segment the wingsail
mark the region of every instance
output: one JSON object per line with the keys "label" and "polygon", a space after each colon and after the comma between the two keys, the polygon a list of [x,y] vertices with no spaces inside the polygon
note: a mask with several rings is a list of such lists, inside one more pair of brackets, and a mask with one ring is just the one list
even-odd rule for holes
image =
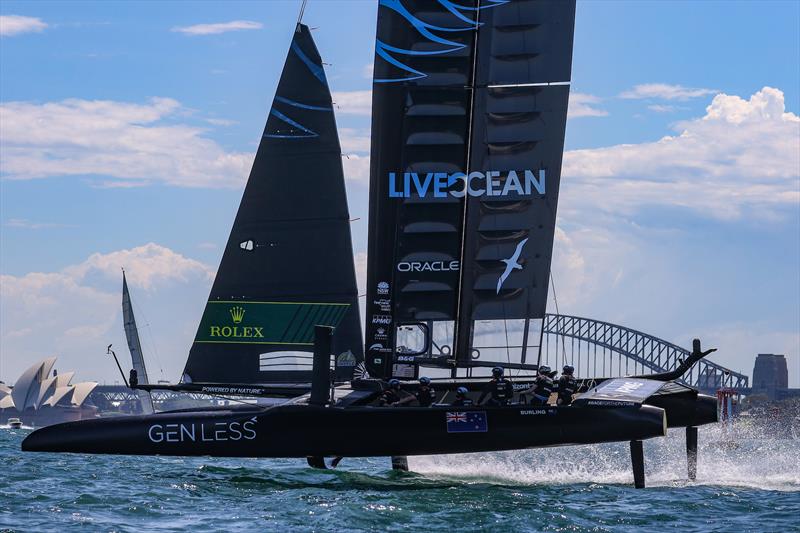
{"label": "wingsail", "polygon": [[397,328],[416,323],[444,330],[442,353],[462,364],[471,363],[475,321],[538,318],[545,314],[570,81],[575,2],[567,0],[380,0],[374,65],[366,338],[368,368],[374,375],[391,375],[398,348]]}
{"label": "wingsail", "polygon": [[346,199],[340,147],[329,88],[320,56],[307,26],[298,23],[242,200],[184,371],[184,381],[241,384],[310,381],[314,325],[336,326],[333,342],[337,376],[347,380],[363,357],[363,352],[348,208]]}

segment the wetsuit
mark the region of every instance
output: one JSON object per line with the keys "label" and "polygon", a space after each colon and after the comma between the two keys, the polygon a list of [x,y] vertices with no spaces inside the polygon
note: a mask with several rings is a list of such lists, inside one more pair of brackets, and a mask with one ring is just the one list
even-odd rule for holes
{"label": "wetsuit", "polygon": [[577,381],[572,375],[562,375],[558,381],[558,396],[557,405],[569,406],[572,402],[572,398],[577,389]]}
{"label": "wetsuit", "polygon": [[456,400],[452,402],[452,406],[466,407],[473,406],[474,404],[473,400],[469,398],[457,398]]}
{"label": "wetsuit", "polygon": [[493,378],[485,387],[478,402],[480,404],[487,395],[491,396],[486,405],[501,406],[507,405],[511,402],[513,395],[513,386],[510,380],[503,377],[498,378]]}
{"label": "wetsuit", "polygon": [[554,385],[552,378],[544,374],[539,374],[532,388],[527,391],[532,393],[530,404],[546,405],[553,390]]}
{"label": "wetsuit", "polygon": [[430,387],[420,387],[415,396],[418,402],[421,407],[428,407],[434,403],[436,399],[436,394],[434,390]]}

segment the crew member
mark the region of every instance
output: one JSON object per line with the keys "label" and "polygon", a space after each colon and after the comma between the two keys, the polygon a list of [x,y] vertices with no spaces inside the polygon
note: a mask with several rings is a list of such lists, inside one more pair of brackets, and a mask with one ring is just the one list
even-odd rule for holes
{"label": "crew member", "polygon": [[557,405],[567,406],[571,404],[573,396],[577,390],[577,381],[574,375],[574,367],[569,365],[565,365],[562,370],[562,375],[558,381],[558,394]]}
{"label": "crew member", "polygon": [[382,406],[400,406],[413,401],[416,397],[401,389],[399,380],[393,378],[388,381],[389,387],[383,391],[380,397],[379,404]]}
{"label": "crew member", "polygon": [[553,380],[550,374],[551,370],[548,365],[543,365],[538,368],[538,374],[532,386],[524,392],[526,395],[530,394],[531,396],[530,403],[537,405],[547,405],[550,396],[553,390],[554,386]]}
{"label": "crew member", "polygon": [[429,407],[436,401],[436,394],[434,390],[431,386],[431,379],[424,376],[419,379],[420,386],[415,395],[418,402],[421,407]]}
{"label": "crew member", "polygon": [[451,406],[457,406],[464,407],[473,406],[474,403],[473,400],[467,397],[468,391],[466,387],[460,386],[456,391],[456,397]]}
{"label": "crew member", "polygon": [[489,396],[489,400],[485,404],[495,406],[503,406],[507,405],[511,402],[513,395],[513,385],[511,381],[504,377],[504,369],[501,367],[494,367],[492,370],[492,379],[486,385],[477,403],[482,404],[486,396]]}

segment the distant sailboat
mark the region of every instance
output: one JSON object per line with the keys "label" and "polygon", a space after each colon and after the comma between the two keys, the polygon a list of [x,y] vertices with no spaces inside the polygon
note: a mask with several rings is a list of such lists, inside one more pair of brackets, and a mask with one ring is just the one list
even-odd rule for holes
{"label": "distant sailboat", "polygon": [[[133,370],[135,370],[139,385],[140,384],[146,385],[150,383],[147,372],[137,328],[135,317],[129,292],[125,272],[123,271],[122,309],[123,311],[123,323],[127,342],[131,356]],[[147,391],[139,390],[138,394],[142,408],[143,414],[151,414],[155,411],[151,396]]]}

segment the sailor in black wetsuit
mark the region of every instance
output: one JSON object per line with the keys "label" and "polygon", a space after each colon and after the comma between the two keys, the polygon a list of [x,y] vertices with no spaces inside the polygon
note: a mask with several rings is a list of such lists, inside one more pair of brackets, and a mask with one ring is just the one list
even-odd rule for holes
{"label": "sailor in black wetsuit", "polygon": [[419,378],[420,387],[415,395],[418,402],[421,407],[428,407],[434,403],[436,399],[436,394],[434,390],[431,386],[431,382],[430,378],[424,376]]}
{"label": "sailor in black wetsuit", "polygon": [[451,406],[467,407],[474,405],[474,401],[467,397],[468,392],[468,388],[461,386],[456,391],[456,399],[452,402]]}
{"label": "sailor in black wetsuit", "polygon": [[558,381],[558,394],[557,405],[567,406],[571,404],[573,396],[577,390],[577,381],[574,376],[574,367],[565,364],[562,371],[562,375]]}
{"label": "sailor in black wetsuit", "polygon": [[553,390],[554,386],[553,381],[550,375],[551,369],[545,365],[541,365],[538,370],[538,375],[533,385],[523,393],[530,396],[530,403],[536,405],[546,405]]}
{"label": "sailor in black wetsuit", "polygon": [[485,404],[493,406],[503,406],[507,405],[511,402],[513,395],[513,386],[512,382],[504,377],[504,369],[501,367],[494,367],[492,370],[493,377],[485,387],[477,403],[482,404],[485,397],[488,395],[489,399]]}
{"label": "sailor in black wetsuit", "polygon": [[415,400],[414,396],[404,391],[400,387],[400,381],[397,379],[390,379],[388,383],[389,387],[382,392],[379,401],[379,405],[384,406],[400,406]]}

